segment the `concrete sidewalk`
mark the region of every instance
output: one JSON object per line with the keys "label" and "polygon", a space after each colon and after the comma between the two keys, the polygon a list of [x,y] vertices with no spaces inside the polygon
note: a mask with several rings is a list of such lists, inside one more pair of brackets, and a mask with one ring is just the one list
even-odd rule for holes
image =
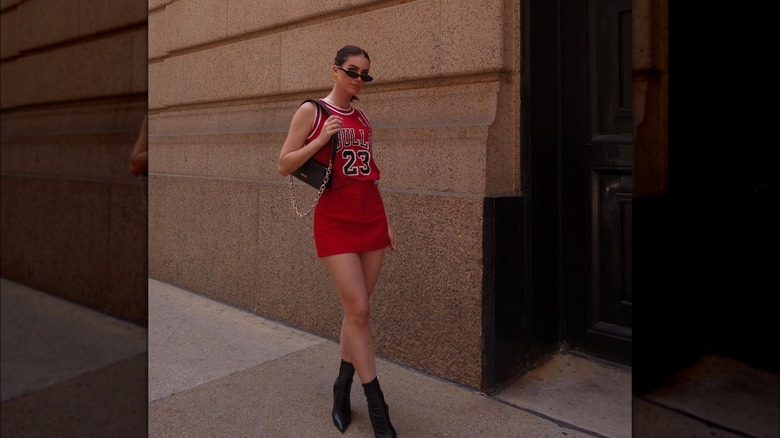
{"label": "concrete sidewalk", "polygon": [[145,437],[147,416],[146,405],[147,355],[147,329],[16,283],[3,279],[0,285],[2,350],[0,354],[2,375],[1,388],[2,399],[0,436],[5,437]]}
{"label": "concrete sidewalk", "polygon": [[[353,421],[343,435],[331,423],[332,385],[338,365],[338,346],[334,342],[259,317],[155,280],[149,280],[149,437],[373,437],[363,393],[356,378],[352,393]],[[377,373],[390,409],[392,422],[401,437],[631,437],[631,400],[630,371],[606,366],[572,356],[562,355],[495,397],[380,359]]]}
{"label": "concrete sidewalk", "polygon": [[[338,362],[338,347],[334,342],[223,304],[153,279],[149,281],[149,331],[3,278],[2,287],[2,437],[109,437],[373,437],[358,379],[352,390],[353,423],[342,436],[330,420],[331,390]],[[382,359],[378,360],[378,373],[398,436],[411,437],[739,437],[779,437],[780,381],[776,375],[721,357],[705,357],[651,394],[632,398],[630,369],[562,353],[494,397]]]}
{"label": "concrete sidewalk", "polygon": [[[780,380],[777,375],[720,356],[705,357],[648,395],[632,397],[630,369],[569,354],[559,354],[494,397],[379,358],[377,371],[398,436],[418,438],[449,437],[607,437],[611,438],[640,437],[780,437]],[[332,384],[338,371],[338,344],[155,280],[150,280],[149,383],[149,437],[373,437],[364,397],[356,377],[352,392],[353,421],[343,435],[331,423]]]}

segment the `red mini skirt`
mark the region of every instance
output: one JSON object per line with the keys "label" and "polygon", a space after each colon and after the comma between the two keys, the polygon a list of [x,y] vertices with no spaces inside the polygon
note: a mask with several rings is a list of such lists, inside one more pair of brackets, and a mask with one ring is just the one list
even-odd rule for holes
{"label": "red mini skirt", "polygon": [[314,239],[318,257],[326,257],[332,255],[344,253],[357,253],[382,249],[389,245],[388,227],[386,214],[381,196],[377,185],[374,181],[350,182],[342,187],[325,190],[319,200],[315,210],[313,223]]}

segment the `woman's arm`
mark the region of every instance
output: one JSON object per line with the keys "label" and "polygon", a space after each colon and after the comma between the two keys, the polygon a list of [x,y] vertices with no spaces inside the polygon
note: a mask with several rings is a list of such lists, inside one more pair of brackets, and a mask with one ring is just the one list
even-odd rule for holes
{"label": "woman's arm", "polygon": [[339,117],[331,115],[327,120],[319,136],[308,144],[304,145],[306,138],[310,133],[315,116],[316,110],[313,103],[307,102],[300,106],[292,118],[289,131],[280,153],[278,163],[278,170],[281,176],[287,176],[302,165],[325,145],[329,143],[332,135],[339,131],[338,127],[330,127],[327,122]]}
{"label": "woman's arm", "polygon": [[147,120],[148,116],[145,115],[131,154],[129,167],[131,172],[135,177],[148,172],[148,131]]}
{"label": "woman's arm", "polygon": [[386,212],[387,220],[388,231],[389,243],[388,248],[391,253],[395,253],[397,250],[397,241],[396,236],[390,222],[389,216]]}

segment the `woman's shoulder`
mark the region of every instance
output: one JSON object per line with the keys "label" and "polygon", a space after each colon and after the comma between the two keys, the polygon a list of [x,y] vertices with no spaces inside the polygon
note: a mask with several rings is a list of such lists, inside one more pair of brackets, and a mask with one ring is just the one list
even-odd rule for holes
{"label": "woman's shoulder", "polygon": [[310,100],[306,100],[301,102],[295,113],[295,118],[302,118],[308,120],[314,120],[318,115],[321,111],[317,104]]}
{"label": "woman's shoulder", "polygon": [[318,106],[315,100],[313,99],[306,99],[301,102],[299,106],[298,111],[314,112]]}

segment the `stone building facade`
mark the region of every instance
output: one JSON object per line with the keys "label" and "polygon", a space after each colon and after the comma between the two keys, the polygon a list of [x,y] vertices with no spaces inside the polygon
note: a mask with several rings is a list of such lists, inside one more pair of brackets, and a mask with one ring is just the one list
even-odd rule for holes
{"label": "stone building facade", "polygon": [[[370,52],[374,81],[366,85],[356,104],[371,117],[384,199],[399,240],[399,253],[388,255],[372,301],[377,353],[385,358],[486,392],[547,359],[556,349],[569,348],[569,316],[608,295],[570,298],[559,284],[560,260],[580,253],[562,253],[558,234],[565,211],[558,206],[561,167],[570,166],[560,134],[572,120],[551,120],[568,113],[587,86],[559,60],[581,62],[584,44],[587,16],[603,5],[623,40],[633,38],[633,72],[622,52],[621,102],[630,101],[630,73],[633,77],[635,165],[623,163],[614,173],[627,182],[636,175],[635,194],[652,197],[668,188],[667,1],[576,2],[531,0],[449,1],[323,1],[197,0],[105,1],[2,0],[2,276],[145,325],[147,276],[332,339],[337,339],[342,312],[326,273],[314,253],[310,217],[296,218],[291,206],[289,181],[277,174],[276,161],[294,111],[303,99],[324,96],[331,87],[329,70],[338,47],[355,43]],[[149,115],[150,166],[147,204],[141,203],[143,185],[127,172],[127,158],[145,112]],[[591,320],[580,332],[617,327],[618,350],[630,365],[631,319],[624,328]],[[299,201],[305,205],[315,192],[296,182]],[[617,199],[625,209],[630,190]]]}
{"label": "stone building facade", "polygon": [[[306,2],[230,1],[159,1],[150,1],[149,17],[150,163],[150,276],[308,331],[337,339],[341,318],[340,304],[314,251],[310,217],[296,218],[291,207],[288,179],[279,176],[275,164],[292,116],[302,99],[325,96],[331,88],[330,69],[337,50],[345,44],[359,45],[371,55],[373,82],[366,85],[356,104],[372,118],[376,159],[382,171],[381,189],[399,241],[399,253],[388,255],[372,301],[378,355],[474,388],[481,385],[483,264],[483,198],[487,195],[519,193],[519,6],[517,1],[456,2],[423,1],[401,2],[344,1]],[[315,191],[297,185],[301,204],[308,204]]]}
{"label": "stone building facade", "polygon": [[147,244],[145,184],[129,172],[129,158],[147,108],[147,24],[146,5],[136,0],[84,0],[72,2],[50,0],[3,0],[0,6],[2,37],[0,57],[2,144],[2,276],[134,323],[147,325]]}

